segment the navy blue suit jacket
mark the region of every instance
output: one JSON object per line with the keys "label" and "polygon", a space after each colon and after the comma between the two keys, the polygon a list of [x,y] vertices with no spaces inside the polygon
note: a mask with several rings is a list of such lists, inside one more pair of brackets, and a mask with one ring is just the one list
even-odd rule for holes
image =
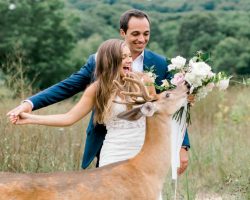
{"label": "navy blue suit jacket", "polygon": [[[29,98],[34,105],[33,110],[34,110],[56,103],[74,95],[79,92],[84,90],[94,79],[93,73],[95,68],[95,56],[91,55],[88,59],[87,63],[76,73],[73,74],[68,78],[64,80]],[[92,112],[90,121],[86,132],[87,132],[85,147],[82,164],[82,168],[86,168],[90,164],[101,148],[107,131],[104,125],[98,124],[94,126],[93,121],[93,112]],[[146,49],[144,52],[144,70],[148,69],[154,65],[154,71],[157,76],[156,81],[157,85],[162,85],[161,80],[168,79],[172,76],[168,71],[166,60],[166,58]],[[183,145],[190,147],[189,140],[187,132],[186,132],[183,143]]]}

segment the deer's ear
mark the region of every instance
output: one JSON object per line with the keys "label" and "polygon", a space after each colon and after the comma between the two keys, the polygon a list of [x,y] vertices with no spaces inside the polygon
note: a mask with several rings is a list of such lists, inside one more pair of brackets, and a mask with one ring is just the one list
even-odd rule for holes
{"label": "deer's ear", "polygon": [[149,117],[153,116],[156,111],[157,111],[156,107],[153,102],[146,102],[146,103],[142,105],[141,109],[141,113],[145,116]]}
{"label": "deer's ear", "polygon": [[143,116],[142,112],[141,111],[141,106],[139,107],[137,107],[127,111],[122,112],[117,115],[118,118],[124,119],[130,121],[132,121],[137,120]]}

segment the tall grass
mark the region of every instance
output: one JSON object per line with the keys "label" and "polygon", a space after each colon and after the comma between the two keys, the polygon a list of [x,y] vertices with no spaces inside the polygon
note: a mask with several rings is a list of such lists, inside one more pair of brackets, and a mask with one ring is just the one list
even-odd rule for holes
{"label": "tall grass", "polygon": [[[224,199],[250,199],[250,114],[249,87],[232,87],[228,91],[221,93],[215,91],[208,95],[206,99],[196,103],[192,110],[192,124],[189,128],[189,136],[191,144],[191,148],[189,152],[189,165],[187,171],[178,180],[178,199],[216,199],[216,195]],[[71,127],[63,128],[48,127],[32,125],[18,126],[11,125],[5,116],[7,111],[19,104],[20,99],[14,100],[2,96],[0,100],[0,171],[27,172],[43,172],[73,170],[79,170],[84,146],[85,136],[85,131],[88,119],[85,119]],[[63,102],[35,112],[40,114],[63,113],[70,109],[73,104],[70,100]],[[172,199],[173,195],[173,185],[171,179],[171,174],[167,177],[163,194],[165,199]]]}
{"label": "tall grass", "polygon": [[[87,121],[83,121],[79,122],[73,126],[64,128],[50,127],[31,125],[19,126],[15,126],[9,123],[6,116],[7,111],[19,104],[20,100],[6,100],[1,102],[0,111],[1,114],[0,119],[0,171],[27,172],[43,172],[73,170],[79,170],[80,168],[81,158],[85,140],[85,129]],[[66,101],[57,105],[52,106],[48,109],[45,108],[35,112],[41,114],[48,114],[65,112],[71,108],[72,103]]]}
{"label": "tall grass", "polygon": [[1,66],[2,70],[0,70],[0,76],[2,71],[4,71],[5,72],[3,78],[5,84],[9,89],[10,87],[12,91],[11,93],[13,97],[19,97],[23,99],[26,96],[31,94],[32,92],[32,85],[36,80],[38,74],[35,74],[32,79],[32,82],[28,77],[28,73],[29,66],[25,65],[24,67],[24,63],[25,57],[24,59],[24,54],[21,49],[15,48],[17,49],[14,49],[12,54],[7,55],[7,61]]}

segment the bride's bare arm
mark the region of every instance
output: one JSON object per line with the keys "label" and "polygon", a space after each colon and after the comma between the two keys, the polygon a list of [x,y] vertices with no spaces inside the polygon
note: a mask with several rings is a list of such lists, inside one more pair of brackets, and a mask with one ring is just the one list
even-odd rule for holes
{"label": "bride's bare arm", "polygon": [[[38,115],[25,113],[21,113],[18,120],[15,123],[13,120],[13,123],[18,124],[35,124],[53,126],[70,126],[84,117],[91,111],[94,105],[95,99],[96,87],[97,85],[95,81],[93,84],[92,84],[86,89],[78,103],[74,106],[71,110],[64,114],[48,115]],[[10,121],[12,121],[11,116],[10,117]]]}

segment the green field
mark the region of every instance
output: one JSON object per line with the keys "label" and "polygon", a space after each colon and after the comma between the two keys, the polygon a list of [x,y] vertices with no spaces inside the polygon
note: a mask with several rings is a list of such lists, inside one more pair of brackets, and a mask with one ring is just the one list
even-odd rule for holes
{"label": "green field", "polygon": [[[191,145],[188,171],[178,179],[178,199],[234,199],[245,200],[250,199],[250,124],[250,103],[249,99],[250,87],[245,87],[232,87],[225,92],[220,92],[214,91],[203,100],[196,103],[192,110],[192,124],[189,129],[189,134]],[[80,170],[80,166],[85,138],[85,130],[89,119],[85,119],[70,127],[64,128],[48,127],[32,125],[19,126],[15,126],[9,123],[6,115],[7,111],[19,104],[20,99],[13,100],[7,95],[9,91],[1,89],[0,94],[0,171],[25,172],[44,172],[74,170]],[[63,102],[35,112],[42,114],[62,113],[67,111],[74,104],[70,101]],[[169,172],[164,189],[164,199],[172,199],[174,194],[174,189]]]}

